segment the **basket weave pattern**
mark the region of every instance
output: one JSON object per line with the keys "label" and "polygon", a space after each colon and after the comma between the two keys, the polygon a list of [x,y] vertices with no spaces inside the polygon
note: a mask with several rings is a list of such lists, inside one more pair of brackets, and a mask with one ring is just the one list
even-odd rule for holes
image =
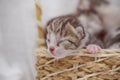
{"label": "basket weave pattern", "polygon": [[100,52],[96,54],[90,54],[85,50],[78,50],[69,56],[62,59],[57,60],[50,56],[49,56],[45,47],[44,34],[44,30],[41,26],[41,14],[42,16],[40,5],[38,1],[39,0],[36,0],[36,12],[37,18],[36,16],[38,26],[39,38],[39,45],[37,49],[35,50],[36,62],[36,67],[37,75],[36,80],[120,80],[120,50],[103,50]]}
{"label": "basket weave pattern", "polygon": [[53,58],[48,55],[46,49],[44,48],[37,48],[35,54],[37,58],[36,68],[37,72],[37,80],[116,80],[120,79],[120,50],[113,50],[115,51],[109,50],[103,50],[103,51],[99,53],[94,55],[95,54],[88,54],[85,50],[75,53],[73,53],[74,55],[69,56],[65,58],[57,60]]}

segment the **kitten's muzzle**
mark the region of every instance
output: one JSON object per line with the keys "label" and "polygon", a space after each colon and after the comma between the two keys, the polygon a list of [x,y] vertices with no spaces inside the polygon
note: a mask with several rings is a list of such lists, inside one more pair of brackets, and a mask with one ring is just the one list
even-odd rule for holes
{"label": "kitten's muzzle", "polygon": [[50,47],[49,50],[52,54],[53,53],[55,49],[54,47]]}

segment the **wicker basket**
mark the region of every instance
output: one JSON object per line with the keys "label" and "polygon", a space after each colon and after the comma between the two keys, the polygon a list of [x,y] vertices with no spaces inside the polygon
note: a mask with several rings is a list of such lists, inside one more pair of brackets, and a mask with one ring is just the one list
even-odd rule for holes
{"label": "wicker basket", "polygon": [[36,50],[35,51],[35,55],[37,60],[36,63],[36,67],[37,75],[36,80],[120,80],[120,50],[103,50],[100,52],[96,54],[87,54],[89,53],[85,50],[79,50],[71,55],[65,58],[57,60],[48,55],[47,52],[45,45],[44,34],[44,30],[41,25],[40,20],[41,22],[41,10],[40,5],[38,1],[36,1],[36,12],[37,18],[36,16],[38,26],[39,38],[39,44]]}

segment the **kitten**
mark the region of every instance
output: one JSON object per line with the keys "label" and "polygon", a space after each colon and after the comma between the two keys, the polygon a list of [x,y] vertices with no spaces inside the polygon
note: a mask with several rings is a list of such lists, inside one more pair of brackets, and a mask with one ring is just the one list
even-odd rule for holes
{"label": "kitten", "polygon": [[101,17],[100,18],[104,27],[104,31],[106,31],[106,33],[104,37],[102,38],[104,38],[105,48],[115,48],[113,49],[118,48],[120,48],[120,10],[118,5],[113,3],[111,0],[81,0],[79,4],[80,4],[78,7],[79,10],[91,10],[95,12],[96,12],[97,15]]}
{"label": "kitten", "polygon": [[[63,16],[57,17],[49,21],[47,25],[46,26],[46,39],[48,50],[49,53],[56,58],[62,58],[66,56],[70,53],[74,51],[79,48],[87,48],[89,52],[94,53],[95,53],[101,49],[101,46],[103,49],[103,45],[101,41],[96,38],[96,35],[93,35],[98,32],[96,31],[91,31],[91,28],[94,26],[96,26],[95,21],[94,23],[91,17],[90,16],[88,20],[88,16],[87,18],[86,15],[82,15],[78,17],[77,15],[66,15],[68,16]],[[90,20],[92,21],[89,21]]]}

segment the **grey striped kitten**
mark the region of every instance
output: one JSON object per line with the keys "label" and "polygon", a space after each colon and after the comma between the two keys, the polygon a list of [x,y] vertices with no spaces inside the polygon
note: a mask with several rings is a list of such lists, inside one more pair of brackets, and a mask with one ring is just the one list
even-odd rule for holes
{"label": "grey striped kitten", "polygon": [[100,33],[102,29],[101,24],[101,23],[98,16],[97,16],[93,13],[88,13],[90,14],[83,13],[85,14],[75,15],[69,15],[57,17],[49,21],[47,25],[46,26],[46,39],[48,50],[49,53],[56,58],[62,58],[68,55],[72,52],[76,50],[76,49],[87,48],[87,50],[91,53],[96,53],[98,51],[102,48],[104,48],[104,46],[100,39],[99,39],[96,37],[98,33]]}
{"label": "grey striped kitten", "polygon": [[[81,0],[80,3],[80,5],[78,7],[79,10],[91,10],[91,9],[97,13],[97,15],[101,17],[101,20],[103,24],[104,28],[104,29],[106,32],[106,34],[104,38],[105,48],[111,48],[113,49],[120,48],[120,8],[119,8],[120,6],[116,4],[113,4],[112,1],[108,0]],[[118,0],[118,4],[119,2],[119,0]]]}

